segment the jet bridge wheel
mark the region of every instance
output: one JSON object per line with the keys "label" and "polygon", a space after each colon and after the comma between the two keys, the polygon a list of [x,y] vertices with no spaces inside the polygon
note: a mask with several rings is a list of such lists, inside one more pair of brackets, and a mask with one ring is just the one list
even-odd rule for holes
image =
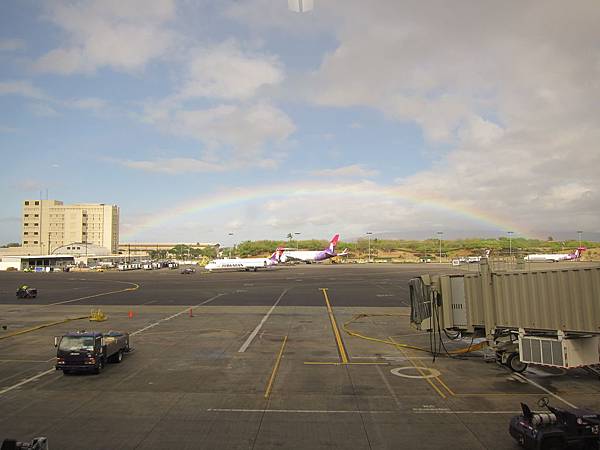
{"label": "jet bridge wheel", "polygon": [[509,355],[506,361],[506,365],[513,371],[518,373],[522,373],[526,370],[528,365],[520,360],[519,355],[518,353],[514,352]]}

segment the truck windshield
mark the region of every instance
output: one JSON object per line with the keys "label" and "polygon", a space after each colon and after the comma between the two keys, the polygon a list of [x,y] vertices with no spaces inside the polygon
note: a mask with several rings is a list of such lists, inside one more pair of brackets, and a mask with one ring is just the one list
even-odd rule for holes
{"label": "truck windshield", "polygon": [[59,349],[64,351],[83,350],[94,350],[94,341],[93,337],[77,336],[64,336],[61,340],[59,345]]}

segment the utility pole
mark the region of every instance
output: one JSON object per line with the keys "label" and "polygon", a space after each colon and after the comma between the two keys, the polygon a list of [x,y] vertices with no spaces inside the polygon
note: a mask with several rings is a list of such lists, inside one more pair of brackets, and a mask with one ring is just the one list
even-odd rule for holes
{"label": "utility pole", "polygon": [[509,237],[509,260],[512,261],[512,235],[515,233],[512,231],[508,231],[507,233]]}
{"label": "utility pole", "polygon": [[[297,245],[297,250],[299,250],[299,242],[297,238],[296,237]],[[299,235],[302,233],[298,232],[294,232],[294,235],[298,236]]]}
{"label": "utility pole", "polygon": [[[230,247],[229,256],[230,259],[232,256],[232,248],[234,245],[232,242],[232,247]],[[235,234],[231,232],[227,234],[230,236],[232,236]]]}
{"label": "utility pole", "polygon": [[371,260],[371,235],[374,233],[370,232],[366,232],[366,234],[368,237],[368,261],[370,264]]}
{"label": "utility pole", "polygon": [[439,231],[435,233],[438,235],[439,243],[439,261],[441,264],[442,258],[442,240],[443,232],[441,231]]}
{"label": "utility pole", "polygon": [[579,246],[581,249],[582,245],[582,235],[583,231],[579,230],[577,232],[578,234],[579,242]]}

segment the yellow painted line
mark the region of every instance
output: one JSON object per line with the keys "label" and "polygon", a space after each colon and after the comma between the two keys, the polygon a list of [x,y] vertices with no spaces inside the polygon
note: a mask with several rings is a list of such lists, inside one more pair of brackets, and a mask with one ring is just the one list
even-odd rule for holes
{"label": "yellow painted line", "polygon": [[[427,374],[424,373],[421,367],[418,367],[410,357],[407,352],[405,352],[403,348],[399,346],[396,345],[396,347],[399,351],[403,353],[404,355],[418,372],[419,372],[435,391],[439,394],[441,398],[446,399],[447,397],[431,380],[430,378],[426,378]],[[390,340],[395,343],[395,341],[390,336]]]}
{"label": "yellow painted line", "polygon": [[82,317],[69,318],[59,321],[43,324],[33,327],[21,330],[4,335],[0,336],[0,340],[6,339],[12,337],[27,333],[41,329],[65,323],[76,320],[88,319],[90,316],[80,316]]}
{"label": "yellow painted line", "polygon": [[283,354],[286,344],[288,336],[286,335],[283,340],[280,350],[273,368],[272,373],[265,391],[264,397],[266,400],[270,396],[272,388]]}
{"label": "yellow painted line", "polygon": [[327,292],[327,288],[321,288],[320,290],[322,291],[324,296],[327,308],[328,313],[331,323],[334,335],[338,346],[338,350],[341,358],[341,362],[345,364],[349,361],[338,327],[328,297]]}
{"label": "yellow painted line", "polygon": [[[437,376],[432,378],[437,381],[442,387],[446,389],[446,390],[450,395],[454,396],[456,395],[446,384],[441,378],[441,376]],[[424,365],[422,366],[429,369],[430,367],[426,364],[424,360],[421,360],[421,364]]]}

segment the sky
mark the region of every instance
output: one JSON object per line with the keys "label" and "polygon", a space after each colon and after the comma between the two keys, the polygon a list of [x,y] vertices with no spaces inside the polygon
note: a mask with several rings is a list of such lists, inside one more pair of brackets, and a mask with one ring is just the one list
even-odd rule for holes
{"label": "sky", "polygon": [[312,11],[294,12],[285,0],[127,0],[6,0],[0,7],[0,243],[20,240],[21,201],[42,196],[70,203],[97,202],[121,206],[121,242],[237,242],[249,239],[283,239],[290,232],[301,238],[330,238],[335,232],[351,240],[370,232],[422,237],[470,235],[545,237],[548,231],[600,233],[600,7],[597,1],[465,1],[315,0]]}

